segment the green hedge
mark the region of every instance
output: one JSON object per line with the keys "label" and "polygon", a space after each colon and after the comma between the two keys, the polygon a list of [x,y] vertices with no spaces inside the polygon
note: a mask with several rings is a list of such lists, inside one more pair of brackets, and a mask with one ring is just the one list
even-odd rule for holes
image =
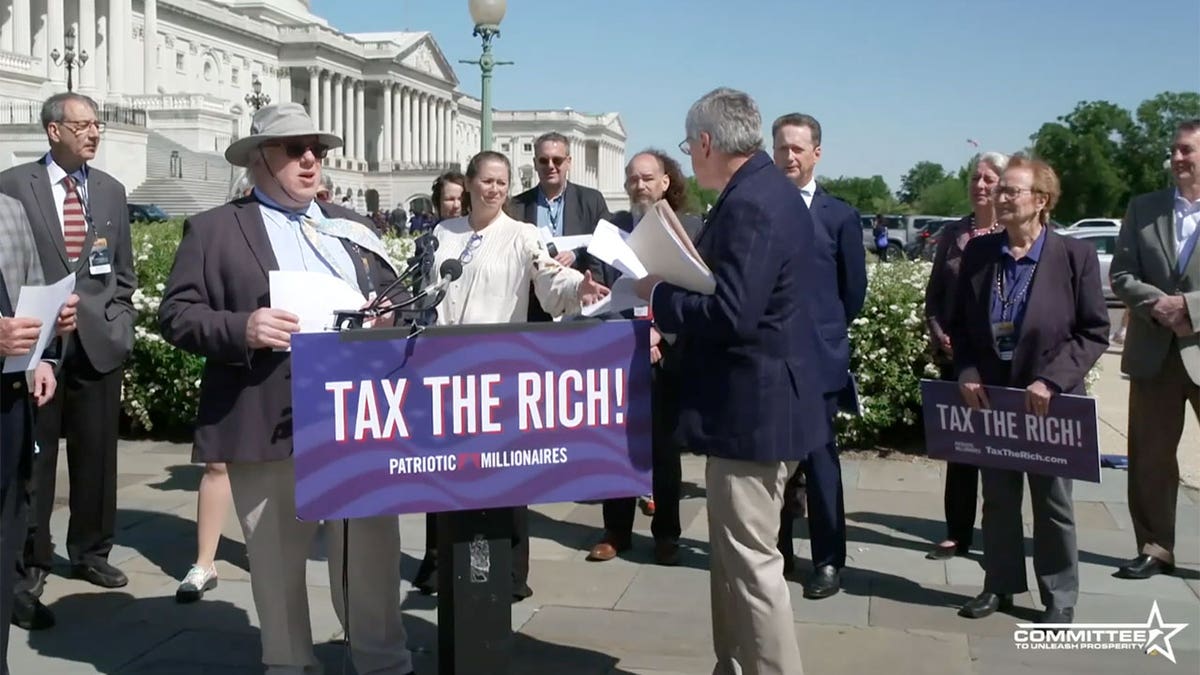
{"label": "green hedge", "polygon": [[[843,448],[871,448],[883,438],[912,431],[920,421],[919,378],[937,375],[930,362],[922,317],[923,292],[930,265],[924,262],[901,262],[868,267],[870,279],[867,302],[861,315],[850,328],[853,351],[852,367],[857,376],[864,413],[861,419],[842,414],[839,420],[839,438]],[[139,288],[133,299],[139,313],[134,351],[126,367],[123,391],[123,407],[130,430],[163,438],[186,434],[195,417],[203,359],[171,347],[161,337],[156,322],[157,310],[181,232],[180,221],[153,224],[137,223],[133,230]],[[403,260],[412,254],[412,242],[408,239],[389,238],[385,241],[394,260]]]}

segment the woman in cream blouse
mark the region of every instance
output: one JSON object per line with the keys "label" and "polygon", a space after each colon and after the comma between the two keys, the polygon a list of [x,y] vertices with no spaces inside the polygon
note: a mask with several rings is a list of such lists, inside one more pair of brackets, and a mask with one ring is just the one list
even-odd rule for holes
{"label": "woman in cream blouse", "polygon": [[433,270],[439,270],[444,260],[457,259],[463,264],[462,276],[447,286],[444,300],[438,307],[438,325],[480,324],[526,321],[529,301],[527,290],[531,281],[542,307],[555,317],[578,313],[582,306],[598,301],[608,294],[608,289],[585,274],[559,264],[550,256],[534,225],[517,221],[502,211],[508,200],[509,161],[501,154],[485,150],[471,159],[466,172],[470,207],[469,215],[440,222],[432,232],[439,242]]}
{"label": "woman in cream blouse", "polygon": [[[604,298],[610,290],[593,279],[590,272],[584,274],[556,262],[549,254],[534,225],[517,221],[505,213],[511,169],[507,157],[496,152],[484,151],[472,158],[466,170],[468,203],[464,209],[469,215],[442,221],[432,231],[438,242],[433,269],[440,270],[444,260],[457,260],[462,264],[463,274],[445,287],[445,297],[438,307],[437,325],[452,325],[524,322],[527,318],[531,283],[543,308],[554,317],[578,313],[582,307]],[[528,508],[513,507],[513,537],[512,598],[519,602],[533,594],[527,582],[529,569]],[[418,578],[423,584],[422,592],[436,592],[436,555],[428,555]],[[431,539],[434,528],[429,527],[426,536]]]}

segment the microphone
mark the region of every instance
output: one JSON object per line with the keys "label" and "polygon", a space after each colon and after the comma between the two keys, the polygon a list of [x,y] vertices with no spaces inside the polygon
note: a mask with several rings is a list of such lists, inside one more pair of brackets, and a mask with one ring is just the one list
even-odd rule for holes
{"label": "microphone", "polygon": [[460,278],[463,272],[463,265],[458,259],[447,259],[442,264],[439,269],[440,280],[424,292],[427,294],[433,292],[439,292],[443,289],[450,283]]}

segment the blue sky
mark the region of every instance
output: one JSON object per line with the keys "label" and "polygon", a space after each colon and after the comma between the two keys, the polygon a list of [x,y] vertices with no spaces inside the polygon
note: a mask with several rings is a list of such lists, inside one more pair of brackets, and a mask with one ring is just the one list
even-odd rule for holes
{"label": "blue sky", "polygon": [[[628,133],[628,152],[650,145],[670,150],[677,158],[687,108],[703,93],[721,85],[744,89],[757,99],[766,124],[784,112],[801,111],[817,116],[824,128],[822,176],[882,174],[895,191],[904,172],[919,160],[932,160],[956,169],[974,152],[965,139],[975,138],[984,150],[1019,151],[1040,125],[1070,111],[1079,100],[1109,100],[1128,109],[1161,91],[1200,91],[1200,1],[1186,0],[511,0],[496,47],[497,57],[517,63],[498,69],[494,85],[495,106],[506,109],[574,109],[591,112],[620,111]],[[479,55],[465,0],[313,0],[311,9],[342,31],[429,30],[457,70],[463,92],[479,95],[479,70],[456,60]]]}

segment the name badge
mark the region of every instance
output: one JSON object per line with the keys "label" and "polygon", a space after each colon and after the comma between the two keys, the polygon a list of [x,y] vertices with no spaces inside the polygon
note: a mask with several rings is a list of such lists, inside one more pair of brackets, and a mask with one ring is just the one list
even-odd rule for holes
{"label": "name badge", "polygon": [[92,276],[100,276],[110,274],[112,270],[111,255],[108,246],[106,238],[101,237],[97,237],[93,242],[91,250],[88,255],[89,265],[89,271]]}
{"label": "name badge", "polygon": [[1011,361],[1017,344],[1017,337],[1014,323],[1009,321],[1001,321],[992,323],[992,332],[996,349],[1000,359],[1004,361]]}
{"label": "name badge", "polygon": [[635,318],[649,318],[649,306],[638,306],[633,309]]}

